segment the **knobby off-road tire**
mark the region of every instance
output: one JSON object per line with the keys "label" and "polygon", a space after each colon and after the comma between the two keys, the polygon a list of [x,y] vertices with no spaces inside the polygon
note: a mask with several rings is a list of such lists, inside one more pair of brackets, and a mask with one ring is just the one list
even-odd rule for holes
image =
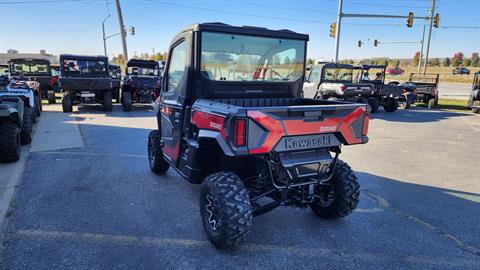
{"label": "knobby off-road tire", "polygon": [[132,97],[130,92],[126,92],[122,93],[122,106],[124,111],[131,111],[132,105]]}
{"label": "knobby off-road tire", "polygon": [[[480,107],[480,101],[474,101],[472,105],[476,107]],[[472,106],[472,112],[475,113],[480,113],[480,108],[473,108]]]}
{"label": "knobby off-road tire", "polygon": [[18,125],[10,120],[0,123],[0,162],[12,162],[16,161],[20,158],[21,152],[21,148],[20,129]]}
{"label": "knobby off-road tire", "polygon": [[252,225],[252,208],[248,192],[240,178],[232,172],[222,171],[207,176],[201,186],[200,205],[201,216],[204,228],[209,239],[217,248],[224,249],[230,249],[244,241]]}
{"label": "knobby off-road tire", "polygon": [[329,200],[324,200],[325,194],[320,194],[318,189],[315,199],[310,205],[311,208],[316,215],[323,218],[332,219],[341,218],[350,214],[356,207],[359,201],[359,197],[360,193],[359,189],[360,187],[358,183],[357,178],[348,164],[338,159],[334,174],[331,180],[332,184],[329,194]]}
{"label": "knobby off-road tire", "polygon": [[32,140],[32,136],[34,120],[34,116],[36,113],[33,108],[28,107],[24,107],[23,122],[20,134],[21,140],[21,144],[23,145],[30,144]]}
{"label": "knobby off-road tire", "polygon": [[435,107],[436,106],[435,104],[435,100],[436,99],[432,98],[428,100],[427,107],[430,109]]}
{"label": "knobby off-road tire", "polygon": [[49,92],[47,94],[48,103],[51,104],[56,104],[56,100],[55,93]]}
{"label": "knobby off-road tire", "polygon": [[105,90],[103,94],[103,100],[104,110],[107,111],[112,111],[112,90]]}
{"label": "knobby off-road tire", "polygon": [[62,106],[63,112],[72,112],[73,108],[72,102],[72,98],[70,94],[68,93],[64,93],[62,99]]}
{"label": "knobby off-road tire", "polygon": [[374,113],[378,111],[379,107],[379,102],[376,98],[372,97],[370,97],[366,100],[368,100],[368,104],[370,105],[371,109],[371,113]]}
{"label": "knobby off-road tire", "polygon": [[33,97],[35,98],[35,102],[34,102],[36,106],[37,110],[37,116],[41,116],[41,113],[43,110],[42,98],[38,96]]}
{"label": "knobby off-road tire", "polygon": [[149,133],[148,140],[148,154],[149,164],[152,171],[157,174],[162,174],[166,172],[170,167],[168,162],[164,159],[160,142],[161,138],[159,130],[154,130]]}
{"label": "knobby off-road tire", "polygon": [[383,105],[385,111],[388,112],[395,112],[397,109],[399,105],[397,100],[392,98],[389,98],[387,104]]}

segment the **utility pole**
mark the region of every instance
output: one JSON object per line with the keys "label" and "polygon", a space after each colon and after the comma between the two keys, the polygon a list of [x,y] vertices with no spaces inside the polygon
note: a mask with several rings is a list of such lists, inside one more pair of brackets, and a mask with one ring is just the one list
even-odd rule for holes
{"label": "utility pole", "polygon": [[335,52],[335,57],[334,62],[337,63],[338,63],[339,48],[340,35],[341,31],[340,32],[341,26],[341,21],[343,13],[342,9],[343,7],[343,0],[339,0],[338,13],[337,18],[336,29],[336,33]]}
{"label": "utility pole", "polygon": [[126,35],[125,28],[123,20],[123,17],[120,5],[120,0],[116,0],[116,6],[118,17],[120,29],[120,33],[122,41],[123,53],[125,63],[127,63],[128,59],[127,45],[126,40]]}
{"label": "utility pole", "polygon": [[431,37],[432,30],[433,24],[433,16],[434,16],[436,0],[432,0],[432,7],[430,11],[430,21],[428,37],[427,44],[426,52],[425,56],[424,69],[424,74],[426,73],[427,69],[429,53]]}
{"label": "utility pole", "polygon": [[107,52],[106,45],[105,28],[105,23],[108,18],[112,16],[110,14],[106,17],[105,17],[102,23],[103,39],[104,50],[104,54],[107,58],[108,57]]}
{"label": "utility pole", "polygon": [[423,54],[424,45],[425,33],[425,27],[426,27],[424,23],[422,36],[421,43],[421,47],[419,59],[418,68],[418,73],[422,72],[421,71],[421,69]]}

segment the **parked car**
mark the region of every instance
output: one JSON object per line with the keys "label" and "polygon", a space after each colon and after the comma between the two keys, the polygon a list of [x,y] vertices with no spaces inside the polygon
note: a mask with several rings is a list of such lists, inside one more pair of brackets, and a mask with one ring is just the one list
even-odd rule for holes
{"label": "parked car", "polygon": [[404,73],[404,70],[397,66],[398,67],[391,67],[387,68],[386,73],[386,74],[391,75],[400,75]]}
{"label": "parked car", "polygon": [[456,74],[464,75],[462,74],[468,75],[470,74],[470,70],[468,68],[464,67],[457,67],[453,69],[452,72],[453,75],[458,75]]}
{"label": "parked car", "polygon": [[480,72],[478,72],[474,74],[474,78],[470,95],[468,103],[468,108],[472,110],[473,113],[480,113]]}
{"label": "parked car", "polygon": [[339,159],[341,145],[367,144],[368,116],[366,104],[300,98],[305,71],[306,46],[309,36],[286,30],[273,30],[255,27],[237,27],[219,23],[205,23],[187,27],[174,37],[170,47],[160,95],[156,100],[158,129],[151,131],[148,137],[148,158],[151,170],[155,173],[164,173],[171,167],[192,183],[201,184],[200,197],[200,214],[204,229],[211,242],[218,248],[231,248],[242,242],[250,231],[253,217],[267,212],[281,205],[311,208],[316,215],[323,218],[339,218],[347,216],[356,208],[359,200],[359,184],[353,171],[347,164]]}
{"label": "parked car", "polygon": [[59,84],[62,95],[62,104],[63,112],[72,112],[73,104],[90,104],[99,103],[103,105],[105,111],[112,111],[112,94],[111,79],[108,68],[108,58],[103,56],[90,56],[68,55],[63,54],[59,56],[60,62],[60,75]]}

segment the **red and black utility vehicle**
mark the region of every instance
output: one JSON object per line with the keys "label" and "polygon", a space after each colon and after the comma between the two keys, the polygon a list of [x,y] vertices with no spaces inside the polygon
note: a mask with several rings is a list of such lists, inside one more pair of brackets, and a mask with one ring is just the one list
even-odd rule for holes
{"label": "red and black utility vehicle", "polygon": [[127,62],[126,69],[126,74],[122,82],[122,105],[124,111],[130,111],[133,103],[151,103],[156,99],[160,85],[160,69],[157,61],[149,60],[132,59]]}
{"label": "red and black utility vehicle", "polygon": [[300,97],[305,71],[306,48],[309,36],[287,30],[273,30],[249,26],[237,27],[219,23],[204,23],[187,27],[174,38],[171,44],[164,74],[160,96],[156,101],[157,109],[158,130],[151,131],[148,138],[148,156],[151,169],[154,173],[165,173],[170,166],[191,183],[201,184],[200,213],[206,235],[217,248],[230,248],[244,240],[252,225],[252,218],[280,206],[310,207],[316,215],[325,218],[338,218],[347,216],[356,208],[359,198],[359,184],[351,168],[339,158],[342,145],[365,144],[368,140],[367,133],[369,120],[366,105]]}
{"label": "red and black utility vehicle", "polygon": [[31,81],[37,81],[40,85],[39,100],[47,99],[50,104],[55,103],[54,87],[56,83],[56,78],[52,76],[52,72],[51,68],[50,61],[45,59],[19,58],[9,60],[9,73],[11,78],[15,77],[17,78],[22,77],[22,80]]}

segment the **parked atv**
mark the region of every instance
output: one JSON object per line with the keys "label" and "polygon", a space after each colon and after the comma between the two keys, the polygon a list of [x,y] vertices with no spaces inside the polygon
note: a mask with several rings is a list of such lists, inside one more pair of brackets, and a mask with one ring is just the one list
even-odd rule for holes
{"label": "parked atv", "polygon": [[124,111],[130,111],[133,103],[150,103],[156,99],[158,91],[160,87],[160,82],[159,65],[157,61],[132,59],[128,61],[126,68],[126,75],[122,82],[122,105]]}
{"label": "parked atv", "polygon": [[386,65],[362,65],[354,67],[358,71],[354,77],[355,82],[365,83],[369,83],[373,84],[374,88],[374,94],[367,98],[368,101],[372,109],[372,113],[376,112],[381,105],[386,112],[392,112],[396,111],[398,107],[399,99],[403,99],[402,95],[403,93],[403,87],[389,84],[385,84],[385,79]]}
{"label": "parked atv", "polygon": [[19,58],[15,59],[12,59],[9,61],[10,77],[17,77],[24,76],[26,81],[35,81],[39,83],[40,87],[38,97],[40,100],[44,99],[48,99],[49,104],[55,103],[55,96],[54,91],[55,79],[52,75],[51,67],[49,61],[44,59]]}
{"label": "parked atv", "polygon": [[[309,74],[307,74],[303,88],[304,97],[328,100],[335,100],[369,104],[368,99],[376,94],[372,83],[367,83],[354,81],[353,78],[354,66],[346,64],[327,63],[323,63],[312,66]],[[372,111],[373,108],[369,105],[367,110]],[[378,110],[378,105],[376,107]]]}
{"label": "parked atv", "polygon": [[260,215],[280,206],[310,207],[317,216],[324,218],[341,218],[347,216],[356,208],[359,198],[359,182],[349,165],[339,159],[341,145],[363,144],[368,142],[367,134],[369,119],[366,105],[300,97],[305,73],[305,60],[308,35],[300,34],[287,30],[271,30],[253,27],[237,27],[219,23],[205,23],[187,27],[173,39],[162,82],[161,95],[156,101],[158,129],[150,132],[148,139],[148,157],[151,170],[155,173],[164,173],[171,167],[191,183],[201,184],[200,201],[200,211],[202,223],[208,238],[217,248],[231,248],[243,241],[250,230],[254,216]]}
{"label": "parked atv", "polygon": [[60,55],[60,74],[59,85],[62,96],[62,104],[63,112],[72,112],[74,104],[89,104],[98,103],[103,104],[105,111],[112,111],[112,94],[111,79],[108,68],[108,58],[103,56],[90,56],[68,55]]}
{"label": "parked atv", "polygon": [[13,162],[18,160],[21,155],[21,132],[23,117],[23,110],[24,106],[22,100],[17,97],[12,97],[0,96],[0,162]]}
{"label": "parked atv", "polygon": [[472,90],[471,90],[469,99],[468,104],[468,108],[471,109],[473,113],[480,113],[480,72],[478,72],[474,74],[474,78],[472,86]]}
{"label": "parked atv", "polygon": [[426,104],[429,109],[434,107],[438,105],[438,95],[439,73],[435,74],[411,73],[409,77],[409,83],[413,83],[416,86],[414,98],[415,98],[415,102],[421,102]]}
{"label": "parked atv", "polygon": [[15,97],[16,98],[20,98],[23,102],[23,117],[21,130],[20,135],[22,144],[30,144],[32,139],[33,131],[33,125],[37,121],[40,114],[40,106],[38,97],[34,93],[35,91],[31,88],[31,84],[38,84],[37,82],[25,81],[13,77],[8,86],[4,87],[0,87],[0,97],[9,98]]}

